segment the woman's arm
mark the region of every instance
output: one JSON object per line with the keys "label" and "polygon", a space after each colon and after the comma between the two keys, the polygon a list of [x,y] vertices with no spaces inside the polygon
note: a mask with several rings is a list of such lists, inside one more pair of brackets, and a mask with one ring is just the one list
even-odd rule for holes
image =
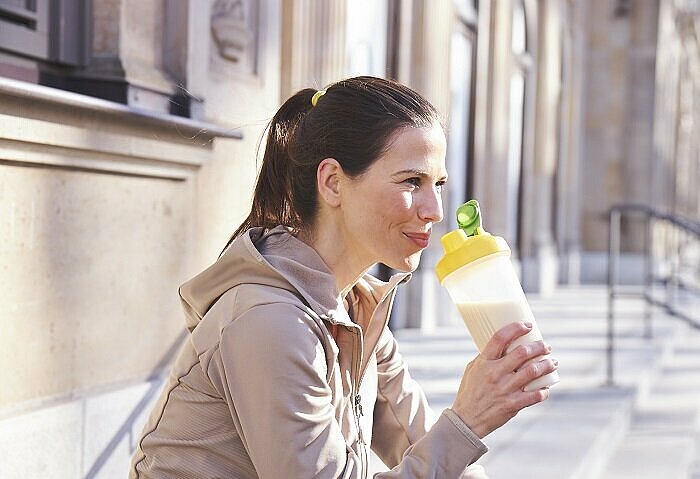
{"label": "woman's arm", "polygon": [[274,303],[254,307],[243,314],[225,328],[222,332],[219,354],[213,357],[208,373],[215,385],[226,397],[234,423],[260,478],[288,477],[293,478],[360,478],[361,460],[346,444],[332,404],[333,393],[326,378],[327,368],[326,357],[318,326],[301,310],[290,304]]}
{"label": "woman's arm", "polygon": [[[549,348],[541,341],[519,346],[510,352],[506,351],[511,342],[529,332],[531,325],[520,322],[515,322],[498,331],[477,358],[468,364],[452,407],[444,411],[436,424],[421,437],[421,431],[427,427],[424,418],[427,407],[423,393],[410,376],[397,350],[396,341],[386,333],[381,347],[378,351],[379,396],[375,410],[374,436],[381,439],[372,447],[389,466],[396,464],[389,477],[414,477],[405,470],[410,467],[419,472],[416,476],[447,468],[452,472],[471,464],[487,450],[480,440],[515,416],[521,409],[545,400],[548,396],[549,390],[523,392],[524,385],[556,369],[557,363],[550,359],[526,363],[549,352]],[[444,476],[473,478],[484,477],[483,472],[471,468],[462,474]],[[399,457],[408,442],[413,444]],[[456,429],[462,434],[453,434]]]}
{"label": "woman's arm", "polygon": [[[223,329],[219,351],[213,355],[207,371],[216,388],[226,397],[233,421],[260,478],[360,478],[362,471],[362,461],[346,443],[332,403],[333,392],[327,380],[327,362],[319,326],[301,310],[291,305],[277,303],[252,308]],[[427,433],[416,423],[416,432],[424,436],[409,447],[405,455],[394,470],[376,475],[375,479],[392,478],[415,479],[425,477],[458,477],[473,457],[481,454],[467,430],[453,411],[447,411]]]}
{"label": "woman's arm", "polygon": [[424,392],[411,376],[404,360],[398,349],[398,345],[390,329],[386,326],[378,342],[376,355],[377,361],[378,390],[374,413],[372,448],[387,466],[393,467],[399,463],[405,451],[426,433],[435,422],[436,417],[428,405]]}
{"label": "woman's arm", "polygon": [[[398,350],[398,345],[390,330],[386,327],[378,344],[377,354],[378,384],[378,396],[375,406],[372,448],[388,467],[398,467],[391,474],[398,474],[407,469],[415,471],[418,477],[432,470],[445,471],[448,466],[455,475],[446,477],[459,477],[462,470],[477,459],[488,450],[475,434],[466,427],[457,414],[450,410],[445,410],[434,426],[435,419],[421,388],[410,375],[406,364]],[[388,477],[404,477],[392,475]]]}

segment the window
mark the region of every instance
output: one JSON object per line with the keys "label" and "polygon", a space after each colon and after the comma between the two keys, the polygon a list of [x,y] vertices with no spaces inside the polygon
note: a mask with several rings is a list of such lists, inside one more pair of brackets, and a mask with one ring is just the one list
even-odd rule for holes
{"label": "window", "polygon": [[40,61],[69,66],[85,65],[88,45],[87,36],[88,0],[0,0],[0,52]]}

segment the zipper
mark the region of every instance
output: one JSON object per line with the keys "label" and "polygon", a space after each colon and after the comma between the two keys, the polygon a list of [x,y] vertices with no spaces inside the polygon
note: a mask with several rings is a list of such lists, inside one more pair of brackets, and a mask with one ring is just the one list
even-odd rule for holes
{"label": "zipper", "polygon": [[[363,468],[362,473],[362,477],[366,479],[368,471],[369,464],[369,459],[367,450],[367,446],[364,440],[362,430],[361,424],[358,424],[358,431],[360,446],[362,450],[362,455],[361,459]],[[358,393],[355,397],[355,402],[357,407],[358,415],[358,423],[360,423],[363,412],[361,402],[361,396],[358,389]]]}
{"label": "zipper", "polygon": [[[358,430],[358,439],[361,449],[361,478],[366,479],[367,477],[369,459],[365,442],[363,437],[360,417],[363,416],[361,401],[361,396],[359,393],[361,383],[364,378],[367,368],[362,370],[363,349],[362,338],[362,332],[360,326],[345,326],[352,332],[355,343],[353,349],[353,353],[360,358],[356,357],[355,373],[356,381],[353,381],[353,411],[356,421],[356,426]],[[390,311],[396,295],[396,285],[390,293],[390,298],[384,297],[377,303],[380,304],[388,299],[390,302],[388,309]],[[389,315],[387,315],[382,326],[382,332],[389,322]],[[356,346],[359,338],[359,348]],[[359,349],[359,355],[355,352]],[[374,348],[377,348],[375,343]]]}
{"label": "zipper", "polygon": [[361,395],[358,393],[355,397],[355,404],[358,411],[360,417],[363,416],[363,412],[361,402]]}
{"label": "zipper", "polygon": [[[361,422],[361,417],[363,414],[361,402],[361,396],[359,392],[361,379],[360,374],[361,363],[363,354],[362,339],[362,334],[358,327],[350,327],[350,331],[352,331],[355,344],[354,343],[353,353],[355,356],[355,362],[354,366],[355,372],[355,381],[353,381],[352,401],[353,403],[353,414],[355,418],[358,435],[358,441],[361,449],[360,453],[361,469],[361,478],[366,479],[368,470],[367,460],[368,461],[365,442],[362,431]],[[356,346],[359,339],[359,348]],[[356,353],[359,349],[359,354]]]}

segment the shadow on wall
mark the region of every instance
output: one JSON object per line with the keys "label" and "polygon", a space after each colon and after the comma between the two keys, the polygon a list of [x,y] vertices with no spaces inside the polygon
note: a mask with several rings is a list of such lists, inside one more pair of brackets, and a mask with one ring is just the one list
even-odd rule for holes
{"label": "shadow on wall", "polygon": [[83,479],[94,479],[113,454],[124,438],[130,437],[129,442],[131,455],[135,449],[137,439],[131,437],[135,429],[140,434],[142,426],[136,422],[144,419],[144,414],[150,413],[146,409],[152,405],[157,394],[161,390],[163,377],[168,372],[170,365],[188,334],[185,330],[179,337],[173,342],[146,379],[150,384],[148,388],[132,409],[122,425],[97,456],[95,460],[85,475]]}

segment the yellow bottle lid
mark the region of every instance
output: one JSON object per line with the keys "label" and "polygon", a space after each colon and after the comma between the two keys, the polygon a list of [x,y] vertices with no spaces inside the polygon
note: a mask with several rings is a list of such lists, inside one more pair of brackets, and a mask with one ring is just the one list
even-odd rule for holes
{"label": "yellow bottle lid", "polygon": [[506,241],[501,237],[492,235],[484,231],[479,227],[477,233],[479,233],[472,236],[467,236],[466,232],[460,228],[449,232],[441,237],[441,242],[445,251],[444,255],[436,265],[435,270],[440,284],[445,277],[463,266],[489,255],[497,253],[504,253],[509,255],[511,251]]}

